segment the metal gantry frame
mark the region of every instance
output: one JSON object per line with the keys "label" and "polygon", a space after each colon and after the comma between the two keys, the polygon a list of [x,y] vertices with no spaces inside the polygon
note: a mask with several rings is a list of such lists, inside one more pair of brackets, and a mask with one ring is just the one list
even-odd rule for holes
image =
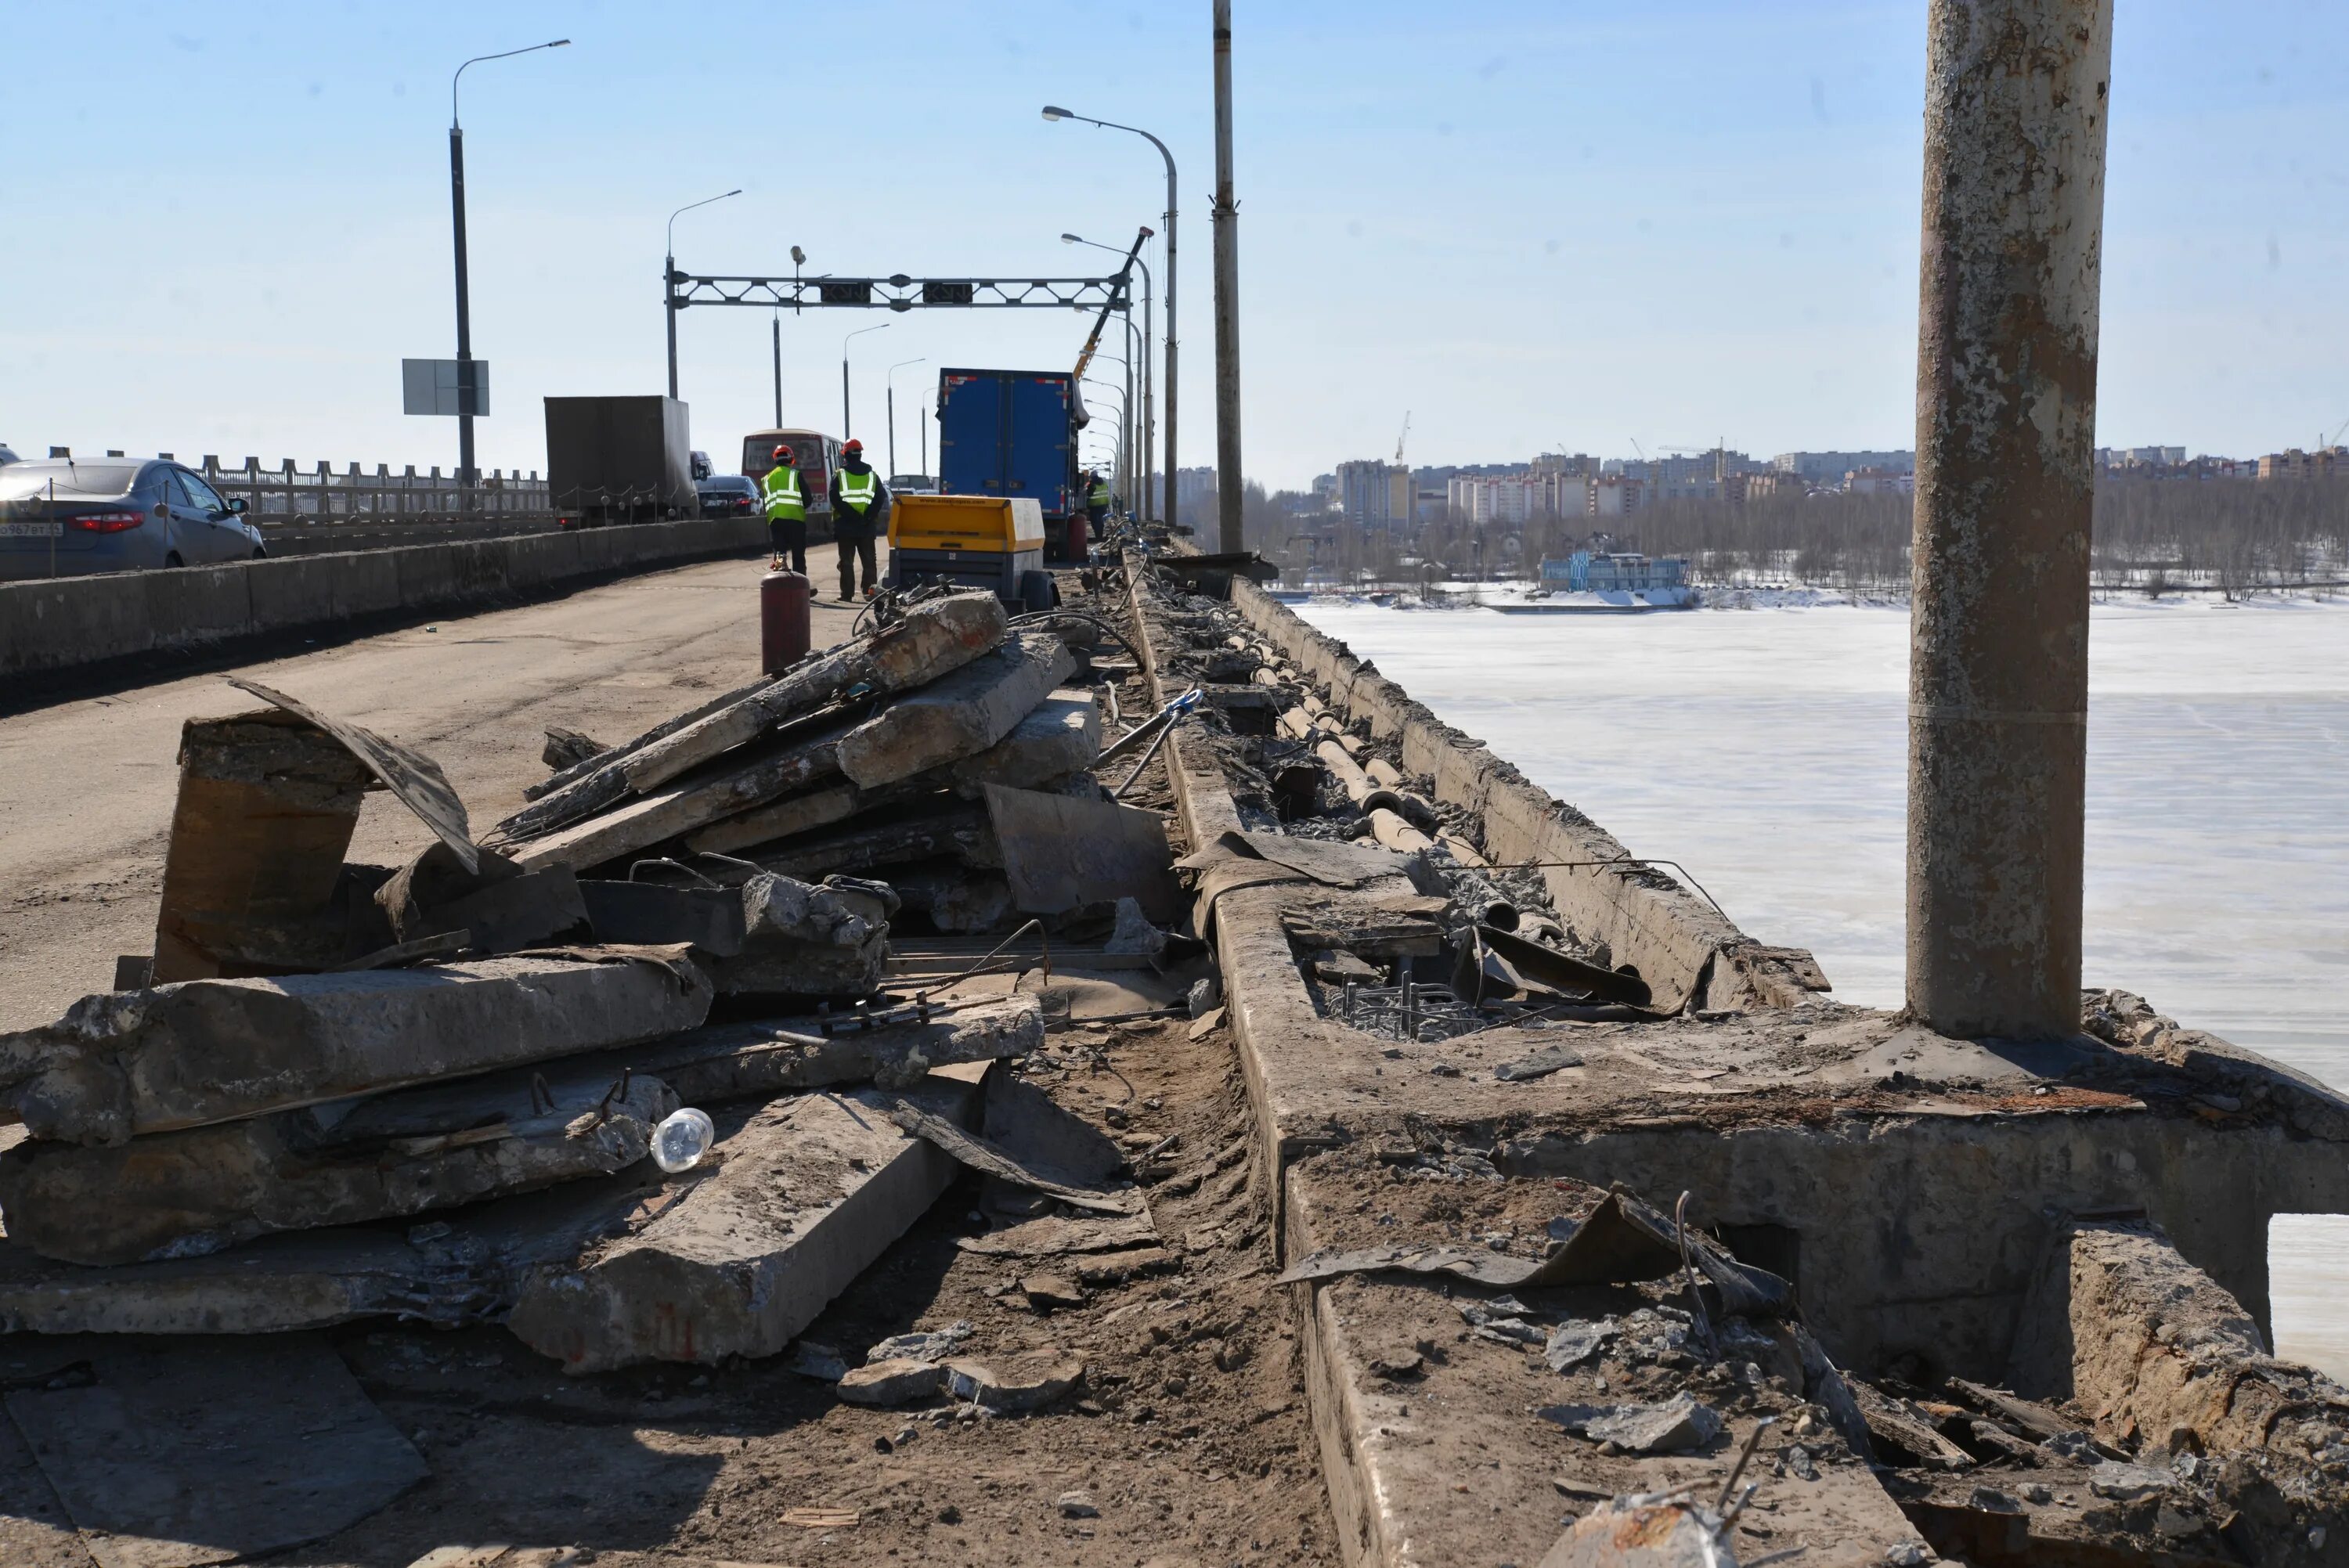
{"label": "metal gantry frame", "polygon": [[[1112,312],[1120,314],[1130,335],[1133,305],[1131,255],[1126,267],[1109,276],[1087,278],[968,277],[948,279],[912,277],[905,274],[858,278],[696,274],[669,267],[663,304],[673,346],[676,313],[698,305],[802,310],[806,308],[883,309],[900,313],[920,308],[1011,308],[1099,310],[1104,322]],[[1080,377],[1099,335],[1099,321],[1077,365]],[[1134,243],[1136,252],[1152,232],[1145,228]],[[846,398],[846,366],[843,359],[843,402]],[[778,383],[780,387],[780,342],[777,338]],[[1122,428],[1131,412],[1120,414]]]}
{"label": "metal gantry frame", "polygon": [[886,309],[898,313],[922,307],[1080,309],[1102,307],[1131,311],[1130,280],[1123,273],[1093,278],[914,278],[904,274],[863,278],[703,275],[672,270],[668,274],[667,308],[672,312],[694,306],[725,305],[802,309],[811,307]]}

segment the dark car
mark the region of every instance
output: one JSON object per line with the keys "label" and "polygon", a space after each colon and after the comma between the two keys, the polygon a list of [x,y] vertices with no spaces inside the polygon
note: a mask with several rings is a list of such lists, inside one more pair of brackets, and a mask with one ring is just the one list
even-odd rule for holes
{"label": "dark car", "polygon": [[56,459],[16,461],[0,468],[0,581],[204,564],[264,557],[267,552],[261,534],[244,519],[245,501],[223,500],[202,477],[171,461],[109,458],[102,459]]}
{"label": "dark car", "polygon": [[703,479],[697,483],[699,516],[706,519],[753,515],[761,511],[758,485],[751,479],[738,475],[722,475]]}

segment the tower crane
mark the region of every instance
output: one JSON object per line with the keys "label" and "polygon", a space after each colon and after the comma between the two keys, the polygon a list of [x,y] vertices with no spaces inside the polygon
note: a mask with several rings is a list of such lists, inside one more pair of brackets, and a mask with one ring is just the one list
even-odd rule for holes
{"label": "tower crane", "polygon": [[1407,411],[1398,439],[1393,464],[1400,466],[1403,464],[1405,445],[1411,422],[1411,412]]}

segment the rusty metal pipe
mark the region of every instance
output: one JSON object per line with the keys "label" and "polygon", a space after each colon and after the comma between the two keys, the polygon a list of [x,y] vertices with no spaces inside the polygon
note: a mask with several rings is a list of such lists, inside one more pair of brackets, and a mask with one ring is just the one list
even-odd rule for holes
{"label": "rusty metal pipe", "polygon": [[2112,0],[1932,0],[1929,18],[1911,648],[1907,888],[1907,1000],[1921,1020],[1945,1035],[2059,1038],[2079,1027],[2090,521]]}

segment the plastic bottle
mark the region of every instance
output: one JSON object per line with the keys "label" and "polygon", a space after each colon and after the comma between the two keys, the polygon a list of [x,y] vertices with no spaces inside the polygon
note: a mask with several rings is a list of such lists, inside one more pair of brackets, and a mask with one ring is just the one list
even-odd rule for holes
{"label": "plastic bottle", "polygon": [[671,1114],[657,1126],[651,1137],[651,1154],[663,1171],[674,1174],[689,1170],[704,1157],[715,1141],[715,1129],[711,1119],[698,1109],[685,1107]]}

